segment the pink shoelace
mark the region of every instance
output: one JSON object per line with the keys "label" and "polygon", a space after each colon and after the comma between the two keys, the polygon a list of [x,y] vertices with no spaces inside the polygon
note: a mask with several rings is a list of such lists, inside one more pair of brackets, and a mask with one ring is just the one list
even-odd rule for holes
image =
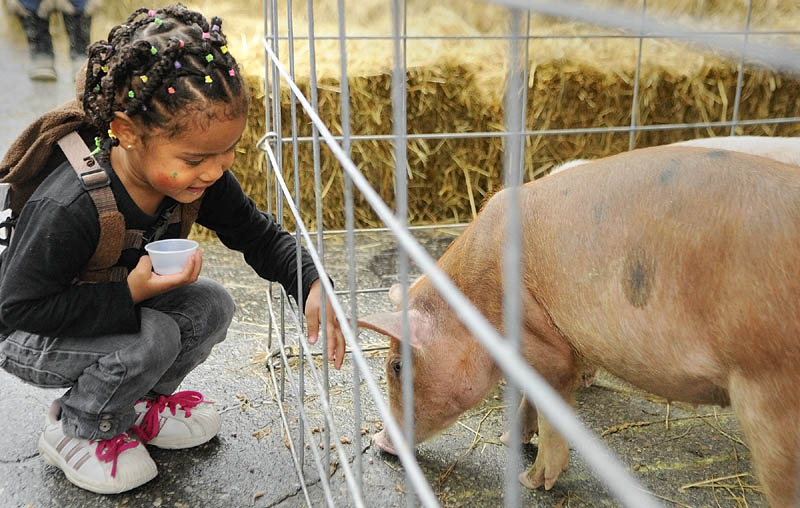
{"label": "pink shoelace", "polygon": [[126,432],[107,440],[98,441],[95,453],[98,459],[103,462],[113,462],[111,476],[115,478],[117,463],[118,456],[126,450],[138,446],[138,442],[131,439],[128,433]]}
{"label": "pink shoelace", "polygon": [[147,443],[158,435],[160,429],[159,416],[165,408],[169,408],[174,417],[178,408],[182,409],[185,413],[187,417],[191,416],[191,409],[204,402],[211,403],[210,401],[205,401],[203,396],[200,392],[194,391],[181,391],[169,396],[160,395],[156,400],[146,400],[147,410],[139,426],[135,425],[130,429],[135,432],[143,443]]}

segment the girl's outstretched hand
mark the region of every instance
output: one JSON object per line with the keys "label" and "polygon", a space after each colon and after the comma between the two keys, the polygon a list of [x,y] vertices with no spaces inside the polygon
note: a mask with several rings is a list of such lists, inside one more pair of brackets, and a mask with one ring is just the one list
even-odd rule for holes
{"label": "girl's outstretched hand", "polygon": [[132,299],[135,304],[179,287],[193,283],[198,279],[202,266],[202,252],[198,249],[189,259],[182,272],[168,275],[159,275],[152,271],[152,264],[149,256],[145,255],[140,258],[136,267],[129,273],[127,280]]}
{"label": "girl's outstretched hand", "polygon": [[[330,303],[330,299],[326,298],[326,325],[328,341],[328,358],[334,364],[334,368],[340,369],[344,359],[345,351],[345,341],[337,319]],[[318,278],[312,285],[306,300],[305,313],[307,328],[308,340],[311,345],[317,343],[321,319],[321,302],[322,284]]]}

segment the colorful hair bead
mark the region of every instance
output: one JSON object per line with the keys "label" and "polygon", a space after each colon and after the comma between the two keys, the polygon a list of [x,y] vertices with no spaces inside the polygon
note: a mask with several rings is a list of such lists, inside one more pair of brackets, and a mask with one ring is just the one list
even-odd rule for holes
{"label": "colorful hair bead", "polygon": [[95,92],[99,92],[101,89],[100,85],[95,85],[94,89],[92,90]]}
{"label": "colorful hair bead", "polygon": [[222,45],[220,48],[220,51],[224,54],[226,54],[228,51],[228,47],[226,45]]}
{"label": "colorful hair bead", "polygon": [[185,42],[181,39],[179,39],[179,46],[180,48],[184,48],[185,46]]}
{"label": "colorful hair bead", "polygon": [[205,83],[211,83],[213,82],[212,78],[208,75],[206,75],[205,78]]}
{"label": "colorful hair bead", "polygon": [[109,138],[113,139],[117,139],[116,138],[115,134],[114,134],[112,129],[110,129],[109,128],[108,133]]}
{"label": "colorful hair bead", "polygon": [[236,73],[234,69],[229,69],[228,74],[232,77],[236,75]]}
{"label": "colorful hair bead", "polygon": [[160,18],[156,17],[154,20],[154,23],[159,26],[163,24],[163,20]]}
{"label": "colorful hair bead", "polygon": [[152,55],[156,55],[158,51],[156,47],[154,46],[152,46],[150,50],[150,51]]}
{"label": "colorful hair bead", "polygon": [[212,54],[208,53],[205,58],[207,62],[212,62],[214,58]]}
{"label": "colorful hair bead", "polygon": [[174,64],[175,69],[179,69],[183,66],[182,65],[179,61],[175,61]]}
{"label": "colorful hair bead", "polygon": [[210,33],[208,32],[203,32],[202,35],[202,39],[210,39]]}
{"label": "colorful hair bead", "polygon": [[157,16],[156,15],[156,11],[152,9],[151,8],[148,12],[148,16],[153,17]]}
{"label": "colorful hair bead", "polygon": [[109,71],[109,66],[107,65],[103,65],[101,68],[102,71],[106,73],[110,72]]}
{"label": "colorful hair bead", "polygon": [[170,86],[167,90],[169,94],[173,94],[175,93],[175,89],[174,88]]}
{"label": "colorful hair bead", "polygon": [[148,79],[149,78],[145,75],[141,75],[140,78],[143,83],[147,83]]}
{"label": "colorful hair bead", "polygon": [[135,94],[133,90],[130,90],[128,93],[128,97],[130,98],[134,98],[135,96]]}
{"label": "colorful hair bead", "polygon": [[220,29],[219,25],[216,25],[216,24],[211,27],[211,31],[219,31]]}

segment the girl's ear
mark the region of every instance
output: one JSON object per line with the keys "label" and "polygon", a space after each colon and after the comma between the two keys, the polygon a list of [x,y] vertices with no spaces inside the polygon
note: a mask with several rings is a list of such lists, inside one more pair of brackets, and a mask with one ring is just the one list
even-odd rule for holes
{"label": "girl's ear", "polygon": [[125,147],[142,146],[143,137],[137,124],[126,113],[117,111],[114,118],[110,124],[110,128],[113,135],[119,139],[120,146]]}

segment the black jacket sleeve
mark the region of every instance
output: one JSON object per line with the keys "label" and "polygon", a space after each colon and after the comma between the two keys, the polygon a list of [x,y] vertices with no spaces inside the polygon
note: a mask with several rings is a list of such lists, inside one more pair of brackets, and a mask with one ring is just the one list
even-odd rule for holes
{"label": "black jacket sleeve", "polygon": [[[139,330],[139,314],[134,305],[126,282],[94,284],[77,284],[73,282],[95,250],[99,237],[99,225],[92,203],[59,203],[45,197],[28,202],[21,212],[12,242],[3,256],[3,262],[0,268],[0,319],[6,330],[21,330],[49,336],[97,336],[115,333],[131,333]],[[78,198],[90,200],[88,193]]]}
{"label": "black jacket sleeve", "polygon": [[[206,191],[198,214],[197,223],[211,229],[227,247],[242,252],[245,260],[262,278],[280,283],[288,294],[297,300],[297,280],[298,276],[295,237],[280,227],[270,215],[258,209],[253,200],[246,195],[233,174],[228,170],[219,180]],[[320,277],[308,252],[301,247],[302,297],[301,306],[305,309],[305,304],[311,285]]]}

